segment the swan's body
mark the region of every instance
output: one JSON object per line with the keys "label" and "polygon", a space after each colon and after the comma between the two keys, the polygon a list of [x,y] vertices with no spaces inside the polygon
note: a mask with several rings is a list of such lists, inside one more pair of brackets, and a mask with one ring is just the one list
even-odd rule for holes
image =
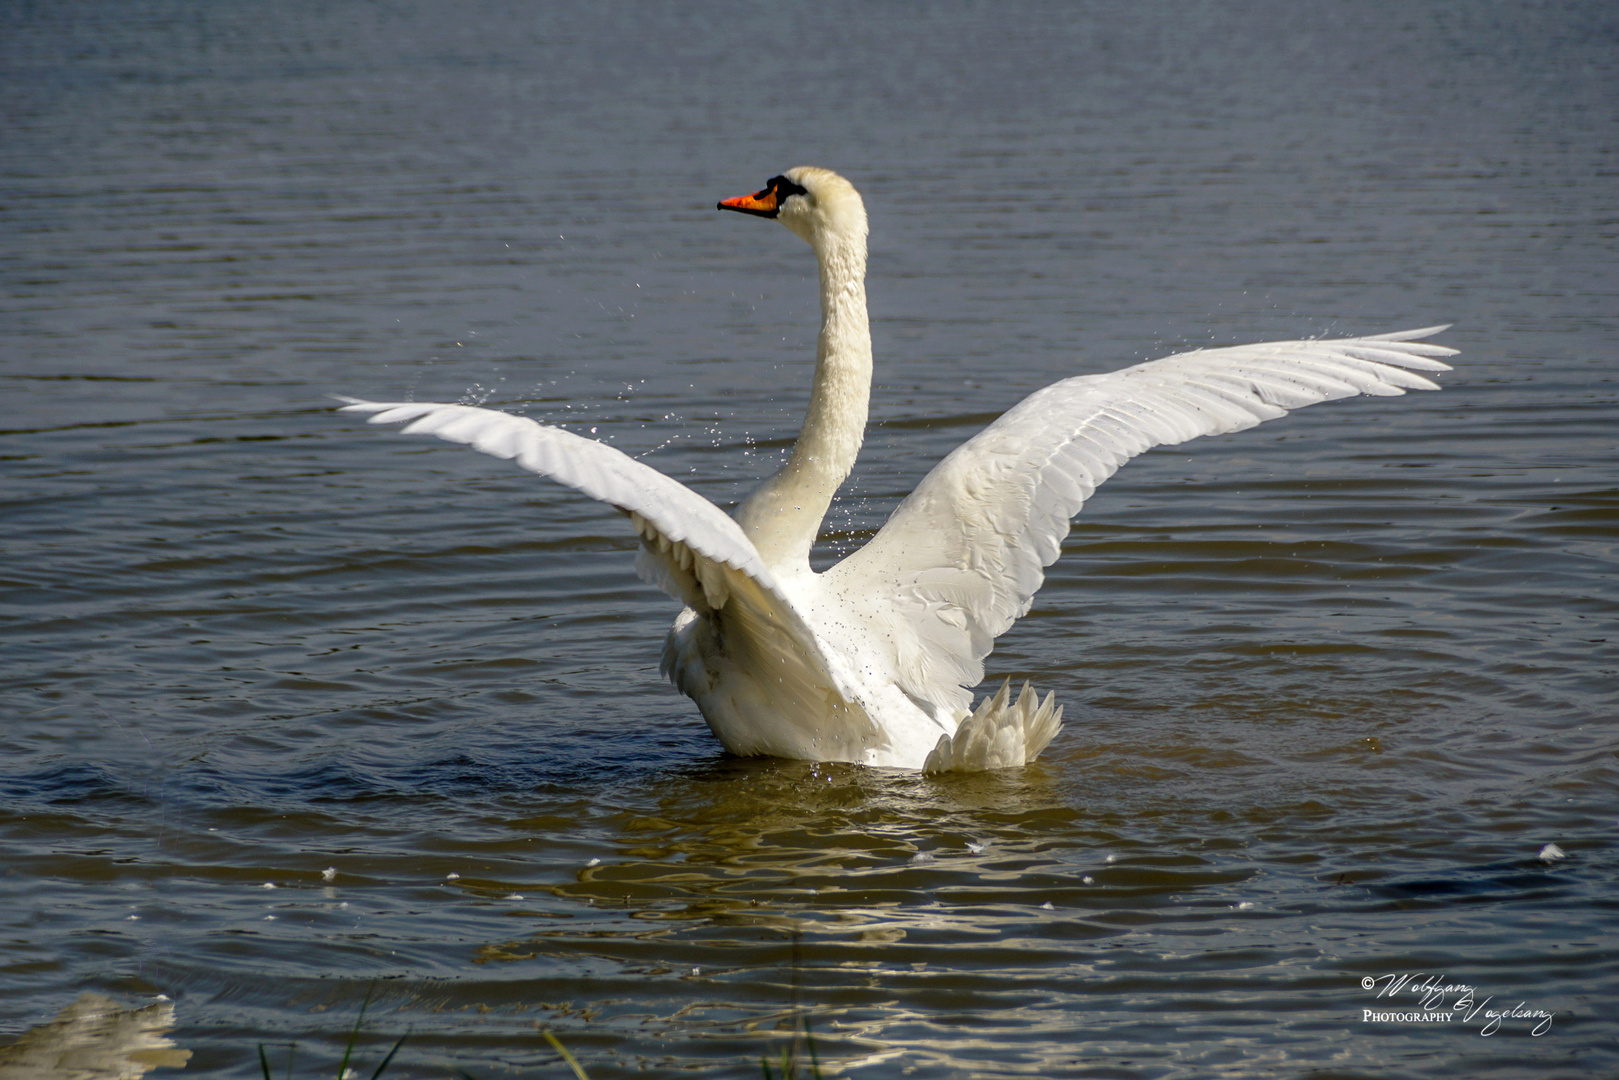
{"label": "swan's body", "polygon": [[846,180],[825,170],[799,167],[754,196],[724,201],[720,207],[776,218],[812,245],[819,260],[823,318],[811,402],[798,442],[785,465],[728,516],[704,497],[607,445],[502,412],[451,404],[351,402],[346,408],[508,458],[626,512],[642,540],[636,569],[685,605],[664,645],[663,670],[698,706],[716,736],[732,753],[927,769],[982,769],[1021,765],[1034,759],[1060,727],[1061,709],[1027,690],[1013,703],[1004,688],[970,714],[971,696],[994,640],[1026,612],[1084,499],[1125,461],[1153,446],[1243,429],[1311,403],[1362,393],[1389,395],[1438,386],[1410,369],[1441,372],[1452,349],[1416,341],[1443,327],[1363,338],[1284,342],[1189,352],[1110,373],[1065,379],[1025,399],[935,467],[868,544],[822,574],[810,570],[809,554],[831,500],[855,463],[866,421],[872,362],[865,298],[866,218],[860,197]]}

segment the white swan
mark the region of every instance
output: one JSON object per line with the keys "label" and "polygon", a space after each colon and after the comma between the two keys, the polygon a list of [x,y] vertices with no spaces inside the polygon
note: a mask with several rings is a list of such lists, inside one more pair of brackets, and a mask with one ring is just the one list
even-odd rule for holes
{"label": "white swan", "polygon": [[1359,393],[1389,395],[1439,386],[1411,370],[1444,371],[1450,348],[1418,342],[1444,326],[1361,338],[1280,342],[1187,352],[1110,373],[1068,378],[1029,396],[938,464],[866,545],[824,573],[812,572],[808,555],[836,490],[852,470],[866,424],[872,361],[865,292],[867,221],[861,197],[847,181],[828,170],[798,166],[753,195],[724,200],[720,208],[776,219],[811,245],[819,261],[823,322],[808,414],[790,458],[729,516],[693,490],[602,443],[503,412],[455,404],[350,402],[344,409],[473,447],[570,486],[627,513],[641,539],[637,570],[685,606],[665,640],[662,668],[679,689],[694,699],[719,741],[733,753],[933,770],[1017,767],[1037,757],[1060,727],[1061,709],[1028,690],[1012,703],[1006,686],[970,713],[971,696],[994,640],[1026,612],[1084,499],[1127,460],[1153,446],[1244,429],[1302,406]]}

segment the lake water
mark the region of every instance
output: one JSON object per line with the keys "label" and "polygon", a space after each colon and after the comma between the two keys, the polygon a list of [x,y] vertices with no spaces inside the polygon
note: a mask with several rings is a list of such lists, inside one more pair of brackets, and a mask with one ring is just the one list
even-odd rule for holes
{"label": "lake water", "polygon": [[[1584,1077],[1619,1072],[1616,918],[1619,662],[1619,10],[1599,4],[926,4],[858,5],[8,4],[0,12],[0,500],[0,1042],[0,1077],[73,1076],[50,1049],[76,1037],[134,1072],[187,1059],[190,1074],[258,1077],[260,1045],[279,1074],[332,1076],[365,997],[361,1076],[407,1032],[389,1076],[572,1076],[544,1034],[556,1035],[592,1076],[757,1076],[808,1028],[824,1072],[869,1077]],[[1324,404],[1245,433],[1146,454],[1087,505],[1032,612],[999,643],[988,670],[1058,692],[1067,726],[1036,766],[947,778],[726,756],[656,666],[673,604],[632,575],[633,537],[619,516],[496,460],[338,416],[326,394],[486,402],[611,441],[729,506],[777,461],[803,410],[818,318],[812,258],[784,229],[712,209],[800,162],[835,167],[862,188],[872,217],[873,423],[862,462],[830,522],[821,565],[865,538],[938,456],[1040,385],[1200,345],[1456,323],[1440,340],[1462,350],[1440,393]],[[90,1037],[55,1017],[88,992],[136,1013]]]}

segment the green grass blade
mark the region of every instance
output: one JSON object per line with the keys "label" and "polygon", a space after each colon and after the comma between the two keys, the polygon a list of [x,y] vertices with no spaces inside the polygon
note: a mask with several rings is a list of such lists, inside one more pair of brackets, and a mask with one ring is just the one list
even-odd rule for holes
{"label": "green grass blade", "polygon": [[804,1017],[805,1042],[809,1052],[812,1064],[812,1074],[815,1080],[822,1080],[822,1075],[808,1017]]}
{"label": "green grass blade", "polygon": [[375,989],[376,984],[374,980],[368,987],[367,993],[364,998],[355,1024],[350,1036],[337,1073],[337,1080],[342,1080],[346,1074],[363,1022],[364,1016]]}
{"label": "green grass blade", "polygon": [[264,1044],[260,1043],[258,1046],[258,1054],[263,1080],[273,1080],[265,1051]]}
{"label": "green grass blade", "polygon": [[549,1030],[542,1033],[545,1038],[562,1056],[571,1067],[579,1080],[590,1080],[577,1060],[560,1041]]}
{"label": "green grass blade", "polygon": [[383,1073],[408,1037],[409,1031],[401,1036],[376,1069],[371,1076],[371,1080],[377,1080]]}

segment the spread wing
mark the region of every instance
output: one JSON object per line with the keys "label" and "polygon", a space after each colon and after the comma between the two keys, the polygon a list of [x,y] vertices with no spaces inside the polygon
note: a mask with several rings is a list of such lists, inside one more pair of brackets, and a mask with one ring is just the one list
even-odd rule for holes
{"label": "spread wing", "polygon": [[1303,406],[1362,393],[1387,396],[1440,387],[1416,372],[1449,370],[1438,358],[1456,350],[1416,340],[1446,329],[1442,326],[1371,337],[1278,342],[1182,353],[1109,373],[1069,378],[1034,393],[939,462],[869,543],[827,572],[828,583],[857,607],[881,613],[899,685],[915,700],[952,713],[966,709],[994,640],[1026,613],[1077,512],[1093,491],[1128,460],[1152,447],[1248,428]]}
{"label": "spread wing", "polygon": [[855,699],[850,679],[827,654],[790,599],[786,597],[739,525],[710,501],[679,482],[605,444],[516,415],[464,405],[428,403],[380,403],[344,397],[344,412],[370,414],[370,424],[404,423],[404,433],[426,433],[506,459],[617,508],[629,516],[642,542],[636,568],[643,578],[703,616],[722,619],[754,648],[782,658],[772,670],[793,685],[782,687],[786,694],[824,695],[829,688],[849,702]]}

